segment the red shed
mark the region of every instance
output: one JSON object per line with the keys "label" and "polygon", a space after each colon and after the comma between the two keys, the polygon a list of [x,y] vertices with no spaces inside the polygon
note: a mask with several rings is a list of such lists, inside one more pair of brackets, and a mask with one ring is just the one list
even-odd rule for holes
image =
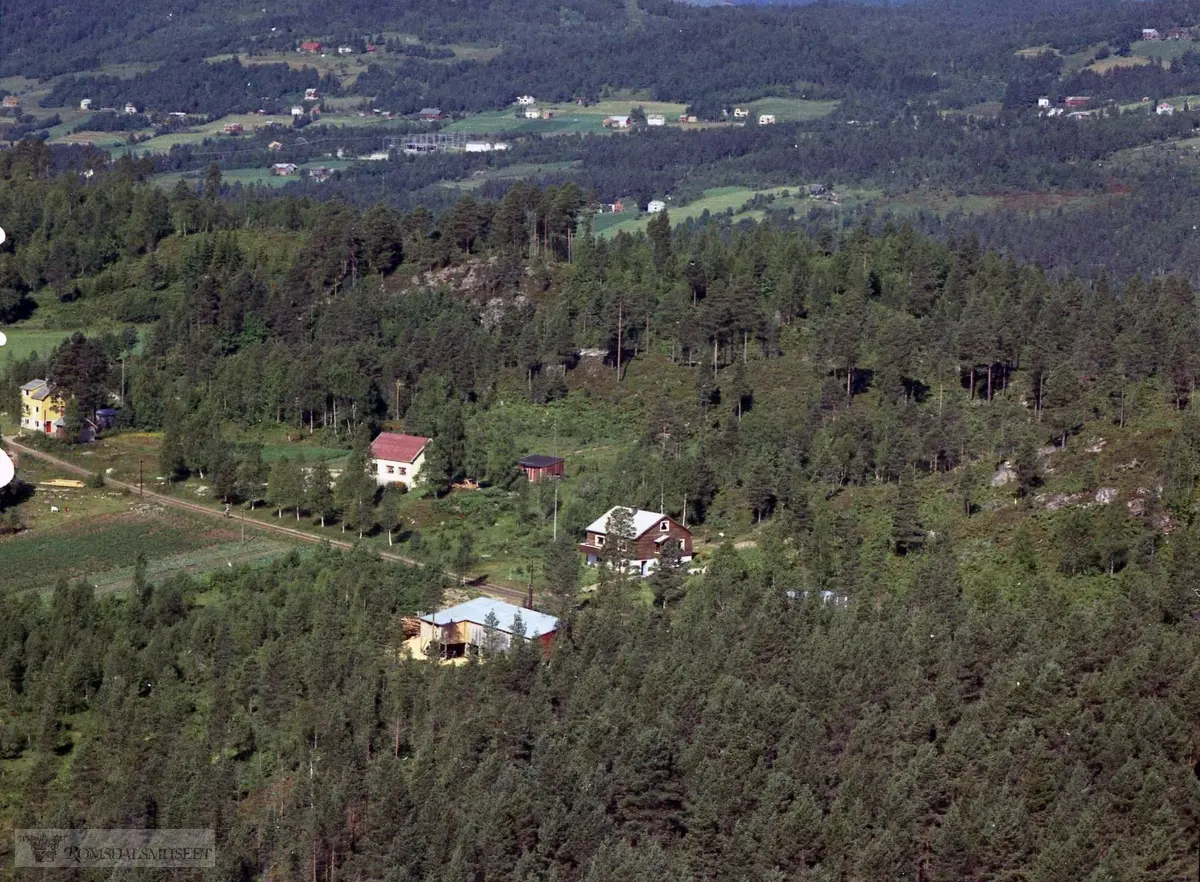
{"label": "red shed", "polygon": [[564,460],[559,457],[535,454],[526,456],[520,459],[518,464],[530,483],[538,483],[545,479],[562,477],[564,473]]}

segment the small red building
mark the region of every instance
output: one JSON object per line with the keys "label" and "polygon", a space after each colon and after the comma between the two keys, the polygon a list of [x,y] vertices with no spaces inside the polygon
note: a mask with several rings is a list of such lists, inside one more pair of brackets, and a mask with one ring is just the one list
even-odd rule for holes
{"label": "small red building", "polygon": [[318,54],[322,51],[322,44],[317,41],[306,41],[301,43],[300,47],[300,51],[309,53]]}
{"label": "small red building", "polygon": [[1069,96],[1064,100],[1064,105],[1069,108],[1076,108],[1086,106],[1091,98],[1083,96]]}
{"label": "small red building", "polygon": [[562,477],[564,473],[564,460],[559,457],[535,454],[522,457],[519,461],[518,465],[530,483],[539,483],[545,479]]}

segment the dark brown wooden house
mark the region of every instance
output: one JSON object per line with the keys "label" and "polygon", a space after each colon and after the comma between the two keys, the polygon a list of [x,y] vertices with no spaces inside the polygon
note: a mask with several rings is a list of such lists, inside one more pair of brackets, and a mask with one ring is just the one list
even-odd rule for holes
{"label": "dark brown wooden house", "polygon": [[519,461],[518,465],[530,483],[538,483],[546,479],[563,477],[564,471],[564,461],[561,457],[533,454],[522,457]]}
{"label": "dark brown wooden house", "polygon": [[[668,544],[673,544],[679,551],[681,561],[685,563],[691,561],[693,555],[692,536],[690,530],[665,514],[634,509],[629,509],[632,516],[633,536],[622,541],[628,545],[625,551],[615,552],[615,557],[628,561],[629,569],[643,575],[648,575],[657,565]],[[612,515],[618,507],[614,507],[586,528],[586,540],[578,546],[588,565],[597,565],[612,551],[612,544],[623,540],[610,534],[609,523]]]}

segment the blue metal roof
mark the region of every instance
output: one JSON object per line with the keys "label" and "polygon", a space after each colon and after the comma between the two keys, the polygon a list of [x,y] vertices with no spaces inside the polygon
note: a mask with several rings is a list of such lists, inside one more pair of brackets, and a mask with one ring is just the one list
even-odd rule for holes
{"label": "blue metal roof", "polygon": [[557,627],[557,619],[547,614],[524,608],[493,598],[480,597],[434,613],[420,616],[423,621],[439,626],[465,621],[485,626],[489,613],[494,614],[499,630],[510,634],[514,633],[513,622],[519,613],[524,626],[524,636],[528,638],[536,638],[555,631]]}

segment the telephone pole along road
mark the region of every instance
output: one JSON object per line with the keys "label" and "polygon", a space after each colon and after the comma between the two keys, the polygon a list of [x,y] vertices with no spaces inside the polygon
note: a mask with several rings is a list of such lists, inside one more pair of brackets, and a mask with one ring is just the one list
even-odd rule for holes
{"label": "telephone pole along road", "polygon": [[[226,514],[209,507],[141,488],[137,485],[106,478],[105,484],[180,510],[211,518],[226,520]],[[325,544],[344,550],[353,549],[353,543],[314,535],[298,529],[240,517],[238,522],[257,529],[313,544]],[[527,600],[527,592],[484,581],[477,583],[462,575],[443,571],[445,577],[461,585],[469,585],[485,595],[522,606]],[[86,469],[47,453],[23,445],[9,438],[5,442],[12,450],[45,462],[72,474],[90,478],[93,474]],[[427,567],[423,562],[391,552],[374,551],[383,560],[412,567]]]}

